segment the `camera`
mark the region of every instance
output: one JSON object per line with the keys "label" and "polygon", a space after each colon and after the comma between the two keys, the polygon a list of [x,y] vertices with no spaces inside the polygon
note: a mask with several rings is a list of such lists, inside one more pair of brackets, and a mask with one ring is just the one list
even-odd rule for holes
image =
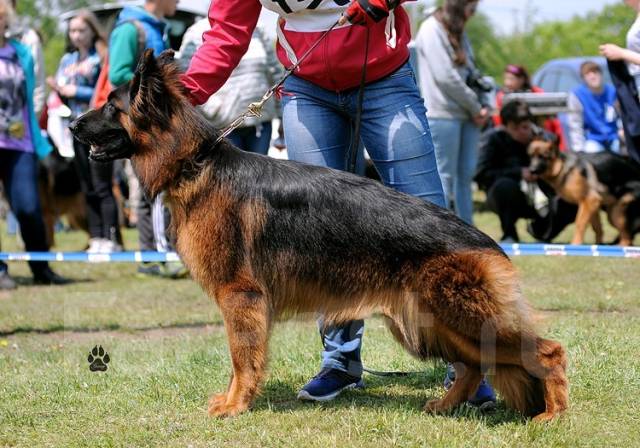
{"label": "camera", "polygon": [[476,68],[471,68],[466,80],[466,85],[474,91],[483,107],[489,107],[493,104],[492,95],[495,91],[495,86],[491,78],[484,75],[481,71]]}
{"label": "camera", "polygon": [[494,87],[492,83],[484,76],[480,70],[474,68],[470,72],[467,78],[466,83],[471,89],[477,92],[484,93],[489,93],[493,91]]}

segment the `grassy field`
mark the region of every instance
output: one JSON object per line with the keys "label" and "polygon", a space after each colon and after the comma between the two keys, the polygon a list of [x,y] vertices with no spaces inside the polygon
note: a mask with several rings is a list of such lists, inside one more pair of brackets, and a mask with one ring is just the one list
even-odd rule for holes
{"label": "grassy field", "polygon": [[[564,343],[570,358],[571,407],[567,415],[549,424],[535,424],[500,406],[495,413],[485,416],[464,407],[447,416],[429,416],[420,411],[427,399],[442,395],[443,363],[421,363],[407,356],[391,339],[378,317],[367,321],[363,350],[364,363],[371,368],[418,371],[409,377],[382,378],[365,375],[366,389],[347,393],[333,402],[321,405],[296,402],[296,391],[318,370],[320,343],[314,322],[288,322],[277,325],[272,338],[270,372],[262,394],[251,412],[234,419],[216,420],[206,417],[207,396],[227,387],[230,363],[220,315],[196,284],[189,280],[139,279],[132,264],[55,264],[56,271],[77,281],[65,287],[38,287],[31,285],[28,269],[23,263],[12,263],[11,270],[21,284],[19,290],[0,293],[0,446],[193,446],[235,446],[242,447],[287,446],[323,447],[338,446],[431,446],[440,447],[533,446],[640,446],[640,330],[640,260],[581,258],[519,258],[513,260],[521,271],[526,296],[544,316],[543,333]],[[90,372],[87,357],[95,345],[101,345],[110,355],[107,372]],[[80,250],[85,241],[82,235],[72,233],[58,235],[58,250]],[[494,237],[499,237],[494,215],[477,214],[477,224]],[[3,250],[15,249],[13,240],[2,232]],[[134,247],[135,234],[127,232],[129,247]],[[559,238],[568,240],[571,228]]]}

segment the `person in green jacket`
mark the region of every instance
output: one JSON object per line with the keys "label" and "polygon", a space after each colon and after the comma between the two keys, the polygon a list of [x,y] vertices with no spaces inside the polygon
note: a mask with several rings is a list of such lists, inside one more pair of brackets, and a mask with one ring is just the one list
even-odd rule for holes
{"label": "person in green jacket", "polygon": [[[117,19],[109,41],[109,80],[115,88],[132,80],[139,56],[144,49],[153,49],[156,56],[169,47],[169,24],[163,18],[175,15],[178,0],[146,0],[142,7],[130,6],[123,8]],[[139,234],[140,249],[144,251],[158,250],[162,253],[173,249],[166,232],[170,218],[169,213],[162,201],[162,193],[152,203],[143,195],[139,199],[136,224]],[[145,263],[138,267],[138,273],[145,275],[159,275],[172,278],[183,277],[187,272],[182,263],[172,262],[163,264]]]}

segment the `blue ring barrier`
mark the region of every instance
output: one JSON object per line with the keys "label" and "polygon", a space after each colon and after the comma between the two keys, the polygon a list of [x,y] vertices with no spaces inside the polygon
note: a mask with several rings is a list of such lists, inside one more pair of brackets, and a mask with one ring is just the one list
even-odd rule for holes
{"label": "blue ring barrier", "polygon": [[135,252],[92,253],[82,252],[16,252],[12,253],[6,252],[0,252],[0,261],[52,261],[75,262],[90,262],[94,263],[109,262],[128,262],[132,263],[147,262],[156,262],[179,261],[180,259],[176,252],[135,251]]}
{"label": "blue ring barrier", "polygon": [[[151,251],[137,251],[133,252],[98,253],[76,252],[0,252],[0,261],[50,261],[102,263],[107,262],[131,262],[129,263],[179,261],[180,259],[176,252],[169,252],[163,253]],[[636,246],[624,247],[616,246],[594,245],[532,244],[501,244],[502,249],[510,256],[566,256],[599,257],[640,258],[640,247]]]}

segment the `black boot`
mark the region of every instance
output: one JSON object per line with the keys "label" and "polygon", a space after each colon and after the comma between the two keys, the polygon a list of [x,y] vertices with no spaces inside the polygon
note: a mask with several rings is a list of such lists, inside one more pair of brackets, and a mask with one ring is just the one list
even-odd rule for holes
{"label": "black boot", "polygon": [[37,272],[34,272],[34,284],[41,285],[62,285],[70,283],[72,281],[59,275],[52,271],[50,267],[46,266]]}

